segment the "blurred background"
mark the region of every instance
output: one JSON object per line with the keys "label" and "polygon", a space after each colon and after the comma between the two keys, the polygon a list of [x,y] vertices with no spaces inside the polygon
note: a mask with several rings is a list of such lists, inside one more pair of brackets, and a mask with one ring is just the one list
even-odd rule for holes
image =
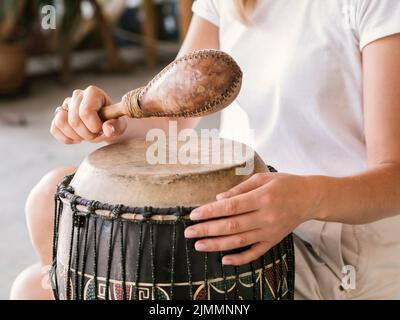
{"label": "blurred background", "polygon": [[[37,260],[30,242],[24,216],[24,206],[26,198],[33,186],[46,172],[59,166],[78,165],[86,154],[100,146],[87,143],[71,146],[60,145],[50,136],[49,129],[54,111],[75,88],[83,89],[90,85],[100,86],[117,102],[128,91],[144,84],[175,58],[190,22],[192,0],[27,0],[0,0],[0,152],[1,156],[0,177],[0,299],[7,299],[11,284],[19,272]],[[219,121],[216,115],[202,121],[201,127],[217,127]]]}

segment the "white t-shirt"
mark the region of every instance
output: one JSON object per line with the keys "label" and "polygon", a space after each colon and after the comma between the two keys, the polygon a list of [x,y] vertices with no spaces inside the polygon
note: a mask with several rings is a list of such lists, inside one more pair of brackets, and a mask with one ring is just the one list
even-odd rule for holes
{"label": "white t-shirt", "polygon": [[[219,27],[220,49],[232,55],[241,67],[244,75],[241,93],[235,103],[222,112],[221,130],[224,137],[251,143],[266,163],[275,167],[278,171],[296,174],[320,174],[332,176],[342,176],[351,175],[367,169],[367,159],[363,119],[362,76],[362,49],[368,44],[382,37],[400,33],[400,0],[259,0],[249,25],[241,23],[235,14],[233,0],[197,0],[193,6],[194,13]],[[341,225],[337,223],[327,223],[312,221],[301,226],[295,231],[312,244],[321,255],[325,249],[334,254],[333,260],[341,259],[340,246]],[[255,140],[251,141],[253,131]],[[393,236],[399,232],[394,230]]]}
{"label": "white t-shirt", "polygon": [[[241,92],[236,102],[222,112],[221,129],[223,136],[250,143],[267,163],[275,167],[278,171],[296,174],[324,174],[332,176],[344,176],[366,170],[367,162],[363,120],[361,49],[367,44],[379,38],[400,32],[400,0],[394,0],[260,0],[249,26],[242,24],[235,15],[233,1],[221,0],[197,0],[192,8],[195,14],[208,20],[219,27],[220,49],[232,55],[242,68],[244,75]],[[250,133],[243,135],[250,128]],[[255,140],[249,141],[253,135]]]}

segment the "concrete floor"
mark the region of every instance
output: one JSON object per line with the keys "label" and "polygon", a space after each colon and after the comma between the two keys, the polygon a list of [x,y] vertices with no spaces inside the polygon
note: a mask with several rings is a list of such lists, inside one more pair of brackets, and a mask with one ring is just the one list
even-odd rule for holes
{"label": "concrete floor", "polygon": [[[1,155],[0,178],[0,200],[1,206],[0,241],[0,299],[7,299],[11,285],[15,277],[26,267],[35,262],[36,256],[30,243],[24,217],[24,202],[30,190],[40,178],[48,171],[54,168],[67,165],[78,165],[85,155],[99,146],[86,143],[80,145],[68,146],[58,144],[49,133],[49,127],[53,114],[54,109],[76,88],[86,88],[89,84],[94,84],[104,89],[116,101],[126,92],[147,82],[158,70],[150,72],[143,68],[139,68],[130,74],[118,75],[85,74],[75,76],[75,80],[67,86],[62,86],[53,79],[43,79],[36,81],[30,87],[30,92],[26,97],[5,101],[0,101],[0,118],[6,116],[24,115],[29,123],[25,126],[16,126],[0,123],[0,150]],[[212,127],[218,122],[217,118],[210,117],[203,126]]]}

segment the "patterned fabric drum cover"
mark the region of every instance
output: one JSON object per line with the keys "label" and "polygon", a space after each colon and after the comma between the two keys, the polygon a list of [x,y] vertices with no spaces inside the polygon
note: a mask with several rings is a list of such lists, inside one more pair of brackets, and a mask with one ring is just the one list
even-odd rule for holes
{"label": "patterned fabric drum cover", "polygon": [[[128,142],[104,147],[88,156],[75,174],[64,178],[57,191],[54,233],[53,267],[51,276],[56,299],[115,300],[214,300],[231,299],[260,300],[293,299],[294,289],[294,253],[291,235],[254,262],[237,267],[222,265],[221,258],[229,252],[201,253],[194,249],[195,240],[184,238],[184,229],[195,222],[189,220],[189,214],[195,207],[214,200],[216,195],[247,179],[251,174],[268,170],[259,157],[253,154],[254,171],[246,175],[238,175],[236,169],[243,166],[246,159],[241,163],[208,165],[200,164],[148,164],[145,156],[150,144],[139,139]],[[225,151],[214,150],[209,143],[209,157]],[[230,141],[220,140],[222,146]]]}

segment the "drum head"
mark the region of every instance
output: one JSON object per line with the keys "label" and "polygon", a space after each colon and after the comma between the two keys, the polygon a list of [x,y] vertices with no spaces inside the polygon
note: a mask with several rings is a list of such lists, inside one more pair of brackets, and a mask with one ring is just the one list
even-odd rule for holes
{"label": "drum head", "polygon": [[171,207],[182,206],[194,207],[214,200],[217,194],[228,190],[258,172],[263,172],[268,170],[258,155],[250,148],[237,142],[221,139],[192,139],[186,142],[175,142],[173,138],[165,144],[159,142],[147,142],[143,140],[133,140],[100,148],[88,156],[80,166],[71,184],[78,195],[87,199],[93,199],[107,203],[121,203],[131,206]]}

